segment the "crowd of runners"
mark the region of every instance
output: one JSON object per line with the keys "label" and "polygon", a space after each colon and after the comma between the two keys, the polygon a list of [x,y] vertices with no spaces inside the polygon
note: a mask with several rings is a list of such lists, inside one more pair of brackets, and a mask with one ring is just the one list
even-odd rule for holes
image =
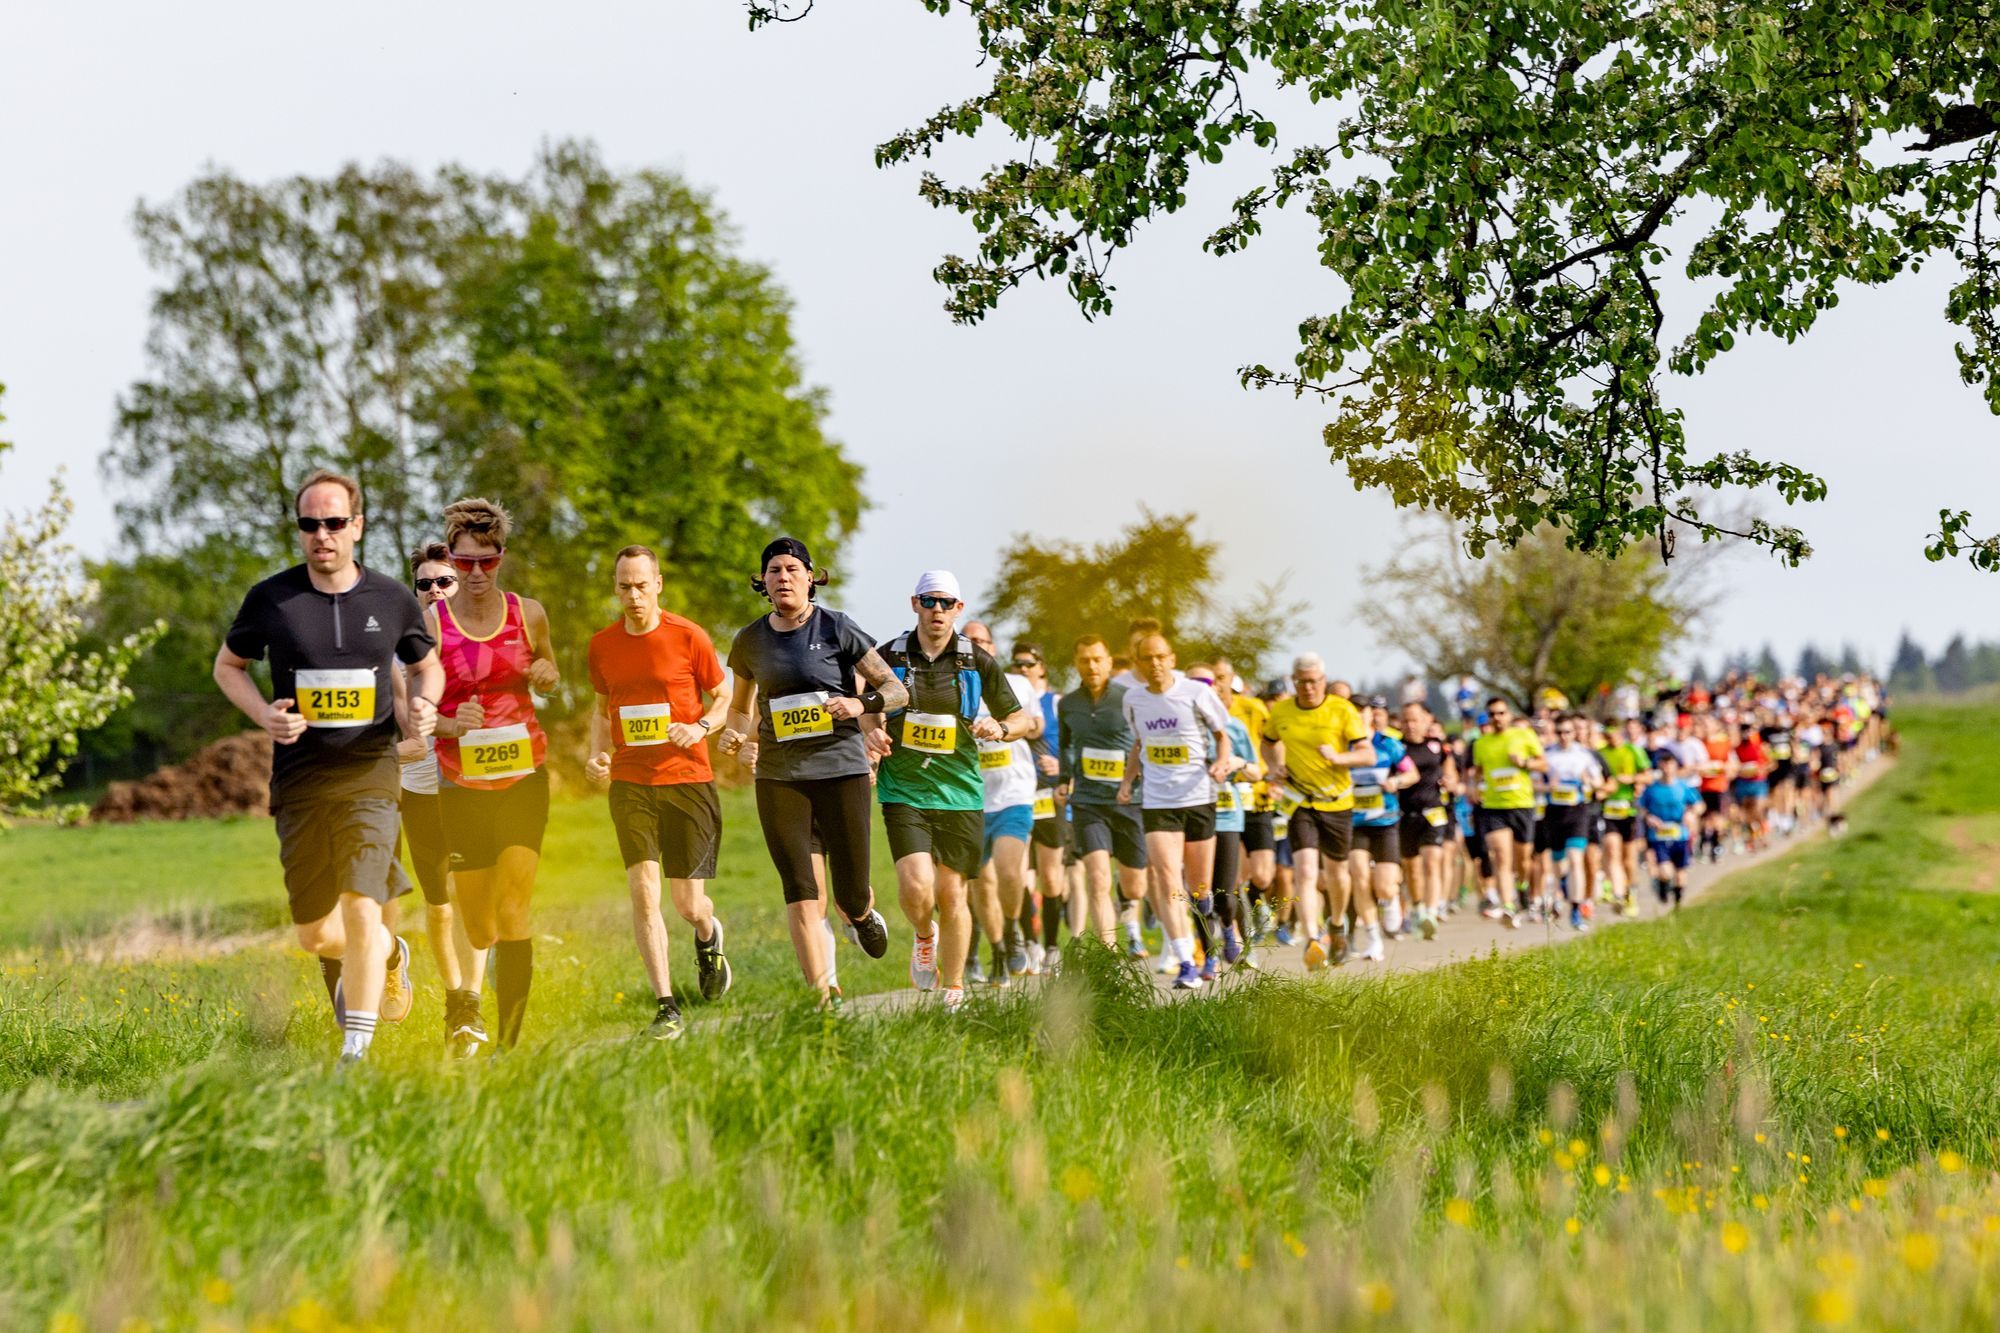
{"label": "crowd of runners", "polygon": [[[771,609],[737,632],[723,659],[702,627],[662,608],[658,556],[642,544],[617,552],[612,580],[621,616],[589,638],[590,725],[583,769],[607,788],[611,833],[625,864],[636,948],[658,1001],[650,1036],[678,1038],[685,1022],[671,985],[665,901],[692,932],[700,995],[715,1001],[732,985],[723,924],[709,899],[723,820],[709,746],[747,766],[802,979],[827,1006],[840,1006],[836,938],[882,959],[891,942],[870,875],[876,805],[895,865],[897,907],[910,930],[909,983],[957,1010],[971,985],[1002,987],[1058,967],[1064,936],[1095,936],[1191,990],[1294,949],[1307,970],[1383,962],[1397,941],[1429,942],[1453,911],[1587,931],[1598,913],[1678,909],[1690,865],[1838,819],[1838,787],[1888,738],[1884,692],[1868,677],[1623,686],[1580,709],[1546,691],[1527,716],[1462,679],[1445,699],[1413,679],[1390,698],[1360,697],[1310,652],[1266,684],[1241,679],[1229,661],[1182,662],[1156,620],[1056,646],[1077,684],[1058,694],[1044,645],[1019,641],[1003,656],[948,570],[922,572],[911,593],[912,624],[879,641],[817,599],[828,580],[803,542],[774,539],[749,580]],[[549,809],[548,741],[536,709],[561,683],[550,623],[540,604],[503,588],[511,519],[491,500],[461,499],[440,515],[441,538],[410,553],[408,583],[356,560],[365,522],[358,483],[320,471],[295,496],[303,562],[251,588],[215,660],[218,686],[275,741],[271,803],[298,941],[319,960],[348,1064],[365,1058],[378,1022],[411,1012],[410,947],[397,932],[399,898],[420,889],[453,1058],[520,1040],[533,979],[532,899]],[[266,700],[249,667],[268,658],[273,698]],[[488,1030],[482,996],[490,968],[496,1023]]]}

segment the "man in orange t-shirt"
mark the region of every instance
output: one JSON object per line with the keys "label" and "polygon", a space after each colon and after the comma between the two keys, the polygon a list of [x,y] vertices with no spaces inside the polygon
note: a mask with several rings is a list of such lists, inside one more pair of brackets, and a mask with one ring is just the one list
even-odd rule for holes
{"label": "man in orange t-shirt", "polygon": [[657,1039],[679,1038],[685,1027],[670,986],[668,935],[660,907],[662,877],[668,882],[675,910],[694,928],[700,991],[706,1000],[719,999],[733,978],[723,948],[723,929],[704,887],[714,875],[720,836],[720,809],[706,745],[708,733],[722,722],[727,705],[723,668],[707,632],[689,620],[662,611],[659,602],[663,583],[655,553],[640,545],[621,550],[613,573],[623,616],[591,638],[587,668],[595,694],[586,771],[594,781],[610,783],[610,813],[627,870],[636,941],[659,1004],[648,1034]]}

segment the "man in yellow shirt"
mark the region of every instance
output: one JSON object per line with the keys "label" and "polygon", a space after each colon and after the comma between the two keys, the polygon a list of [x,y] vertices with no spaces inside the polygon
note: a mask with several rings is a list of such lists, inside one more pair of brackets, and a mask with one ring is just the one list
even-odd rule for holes
{"label": "man in yellow shirt", "polygon": [[[1347,948],[1345,921],[1350,889],[1347,870],[1353,801],[1351,769],[1375,762],[1370,727],[1350,701],[1329,694],[1323,661],[1316,653],[1298,656],[1293,665],[1294,696],[1271,705],[1263,743],[1268,782],[1292,788],[1301,801],[1288,820],[1301,925],[1306,935],[1305,962],[1308,970],[1345,959]],[[1323,872],[1327,885],[1329,927],[1322,933],[1318,888]],[[1372,901],[1356,904],[1365,921],[1372,920]]]}
{"label": "man in yellow shirt", "polygon": [[1517,876],[1526,877],[1534,855],[1535,798],[1532,773],[1546,769],[1541,742],[1532,727],[1514,717],[1507,701],[1496,696],[1488,701],[1488,720],[1493,730],[1478,736],[1472,742],[1467,789],[1478,794],[1476,828],[1484,843],[1500,896],[1499,917],[1509,929],[1518,927]]}

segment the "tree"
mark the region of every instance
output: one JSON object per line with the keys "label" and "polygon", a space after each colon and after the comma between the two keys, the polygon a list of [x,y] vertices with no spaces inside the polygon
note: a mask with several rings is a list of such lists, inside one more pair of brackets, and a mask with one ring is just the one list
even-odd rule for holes
{"label": "tree", "polygon": [[1798,676],[1810,683],[1825,675],[1833,674],[1836,669],[1834,662],[1825,655],[1814,645],[1809,644],[1802,649],[1797,671]]}
{"label": "tree", "polygon": [[1052,677],[1067,678],[1072,645],[1082,634],[1101,634],[1112,644],[1113,655],[1123,655],[1127,626],[1143,616],[1158,619],[1182,663],[1226,655],[1246,679],[1257,679],[1275,646],[1298,634],[1307,605],[1286,599],[1284,579],[1260,587],[1256,596],[1219,614],[1217,544],[1194,535],[1194,514],[1158,515],[1142,508],[1140,521],[1127,526],[1117,540],[1089,545],[1017,535],[1005,550],[984,602],[991,617],[1017,636],[1042,645]]}
{"label": "tree", "polygon": [[1893,657],[1887,682],[1889,689],[1898,694],[1927,693],[1936,687],[1925,653],[1906,629],[1900,637]]}
{"label": "tree", "polygon": [[1771,644],[1767,641],[1761,649],[1753,665],[1754,673],[1760,682],[1767,684],[1777,681],[1784,673]]}
{"label": "tree", "polygon": [[1933,672],[1938,690],[1947,694],[1956,694],[1970,688],[1973,683],[1971,668],[1971,655],[1963,634],[1954,635],[1934,665]]}
{"label": "tree", "polygon": [[1601,689],[1651,678],[1661,670],[1666,654],[1691,630],[1706,603],[1696,588],[1697,564],[1667,568],[1636,550],[1609,560],[1569,548],[1552,529],[1531,533],[1513,548],[1470,559],[1454,525],[1431,519],[1429,529],[1410,542],[1385,566],[1363,572],[1368,595],[1357,607],[1382,642],[1406,654],[1424,676],[1441,680],[1469,673],[1524,708],[1549,686],[1581,705]]}
{"label": "tree", "polygon": [[0,817],[56,787],[83,734],[98,726],[131,698],[122,681],[133,663],[164,626],[128,635],[102,652],[78,652],[84,617],[98,596],[97,586],[83,578],[74,551],[62,540],[74,507],[58,478],[41,507],[20,516],[0,516]]}
{"label": "tree", "polygon": [[[971,13],[988,85],[877,147],[881,166],[927,159],[953,139],[1010,135],[1020,151],[965,183],[923,173],[921,197],[971,220],[978,252],[937,265],[953,318],[975,322],[1028,277],[1060,277],[1087,317],[1112,310],[1108,267],[1147,221],[1185,208],[1193,171],[1237,151],[1276,153],[1269,182],[1244,194],[1205,245],[1219,255],[1250,245],[1274,210],[1303,205],[1319,228],[1318,254],[1345,303],[1303,321],[1291,368],[1243,367],[1243,382],[1317,395],[1333,412],[1324,443],[1356,485],[1454,516],[1474,553],[1554,524],[1579,548],[1609,555],[1648,537],[1671,555],[1675,534],[1739,532],[1795,564],[1811,552],[1801,531],[1759,519],[1735,529],[1706,511],[1703,488],[1773,488],[1788,504],[1821,498],[1825,482],[1794,462],[1690,449],[1662,380],[1699,373],[1751,333],[1798,339],[1839,299],[1842,284],[1884,284],[1936,258],[1963,266],[1945,312],[1961,329],[1959,372],[2000,412],[2000,231],[1991,216],[2000,137],[2000,14],[1982,0],[1652,3],[1640,0],[1554,6],[1395,0],[1113,0],[1085,5],[1033,0],[922,0],[936,14]],[[2000,569],[2000,537],[1972,538],[1968,514],[1944,510],[1928,554]],[[1269,84],[1304,94],[1318,109],[1285,128],[1249,100]],[[801,17],[811,3],[750,0],[751,24]],[[1669,318],[1689,335],[1663,343]]]}

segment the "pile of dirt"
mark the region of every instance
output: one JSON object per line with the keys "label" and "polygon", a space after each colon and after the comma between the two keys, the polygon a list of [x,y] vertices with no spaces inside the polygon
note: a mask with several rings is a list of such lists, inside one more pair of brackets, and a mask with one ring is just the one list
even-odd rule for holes
{"label": "pile of dirt", "polygon": [[246,731],[211,744],[180,765],[165,768],[137,782],[114,782],[90,813],[93,821],[122,824],[139,820],[204,818],[246,814],[268,815],[272,741],[265,732]]}

